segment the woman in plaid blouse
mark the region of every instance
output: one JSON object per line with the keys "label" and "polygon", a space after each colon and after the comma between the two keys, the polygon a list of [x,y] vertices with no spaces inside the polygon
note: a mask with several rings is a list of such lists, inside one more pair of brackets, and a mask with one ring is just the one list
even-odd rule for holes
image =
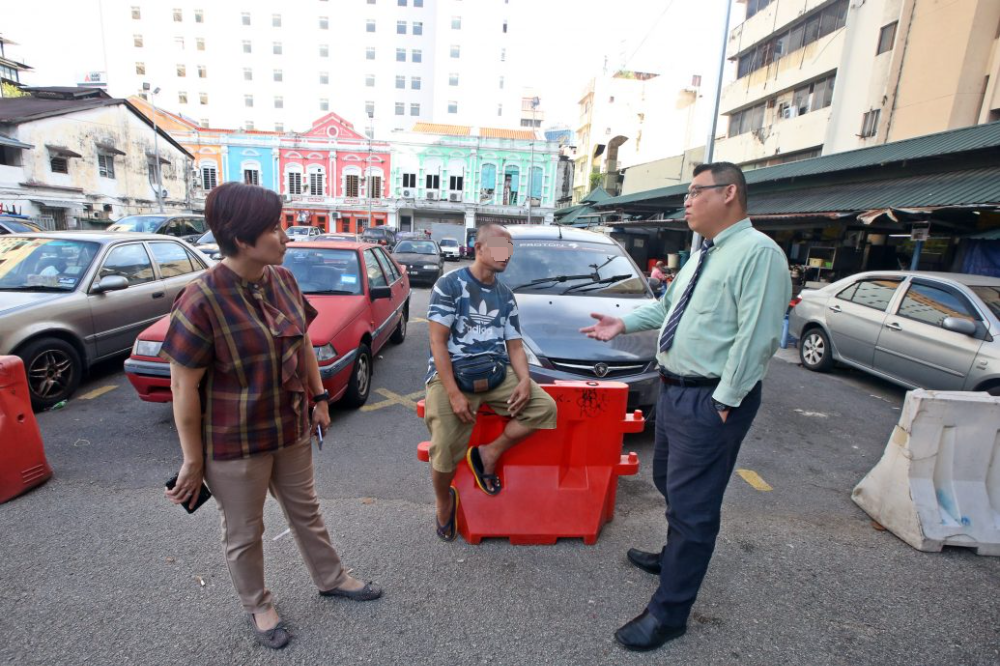
{"label": "woman in plaid blouse", "polygon": [[317,312],[304,298],[291,272],[281,266],[288,239],[281,226],[281,200],[277,194],[262,187],[228,182],[212,190],[206,201],[206,219],[225,258],[184,289],[174,304],[161,354],[170,361],[174,414],[184,458],[175,488],[166,493],[171,502],[194,504],[203,480],[207,483],[220,508],[226,558],[231,577],[257,640],[270,648],[283,648],[291,637],[275,609],[263,577],[263,508],[268,489],[281,505],[312,578],[322,596],[340,596],[363,602],[380,597],[380,587],[350,577],[331,543],[315,495],[310,433],[329,426],[328,399],[307,329]]}

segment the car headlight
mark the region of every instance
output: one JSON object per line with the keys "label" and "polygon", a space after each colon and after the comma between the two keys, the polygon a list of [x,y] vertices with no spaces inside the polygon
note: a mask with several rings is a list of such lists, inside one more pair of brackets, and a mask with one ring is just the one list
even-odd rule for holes
{"label": "car headlight", "polygon": [[315,346],[314,351],[317,361],[321,363],[335,359],[338,355],[333,345],[329,343],[322,346]]}
{"label": "car headlight", "polygon": [[537,366],[538,367],[543,367],[538,357],[527,344],[523,344],[522,346],[525,352],[529,365]]}
{"label": "car headlight", "polygon": [[433,270],[438,268],[438,264],[425,264],[423,267],[424,269]]}
{"label": "car headlight", "polygon": [[154,341],[150,341],[137,339],[134,344],[132,353],[137,356],[158,357],[162,346],[162,342]]}

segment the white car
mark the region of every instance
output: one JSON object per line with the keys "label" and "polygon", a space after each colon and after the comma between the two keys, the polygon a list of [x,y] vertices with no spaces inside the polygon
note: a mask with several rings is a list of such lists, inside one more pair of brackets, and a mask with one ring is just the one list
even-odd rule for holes
{"label": "white car", "polygon": [[439,245],[441,252],[441,256],[446,260],[452,260],[457,261],[461,258],[459,242],[453,238],[447,237],[440,240]]}
{"label": "white car", "polygon": [[286,233],[290,241],[310,241],[315,240],[324,232],[317,227],[311,226],[291,226],[287,228]]}

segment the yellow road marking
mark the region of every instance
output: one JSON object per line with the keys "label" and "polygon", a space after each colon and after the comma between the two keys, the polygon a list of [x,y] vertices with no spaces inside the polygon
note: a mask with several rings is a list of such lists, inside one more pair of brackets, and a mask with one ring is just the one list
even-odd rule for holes
{"label": "yellow road marking", "polygon": [[118,385],[109,385],[94,390],[87,393],[83,395],[78,398],[80,400],[88,400],[96,398],[118,388]]}
{"label": "yellow road marking", "polygon": [[427,323],[428,320],[424,318],[418,317],[411,317],[409,320],[410,323]]}
{"label": "yellow road marking", "polygon": [[767,492],[771,491],[774,489],[767,483],[754,471],[746,469],[737,469],[736,471],[738,475],[752,487],[758,491]]}
{"label": "yellow road marking", "polygon": [[417,391],[406,395],[401,395],[387,389],[379,388],[374,390],[386,399],[373,404],[368,404],[360,408],[362,412],[366,412],[375,410],[394,405],[399,405],[411,410],[416,410],[416,399],[424,396],[425,392],[424,390]]}

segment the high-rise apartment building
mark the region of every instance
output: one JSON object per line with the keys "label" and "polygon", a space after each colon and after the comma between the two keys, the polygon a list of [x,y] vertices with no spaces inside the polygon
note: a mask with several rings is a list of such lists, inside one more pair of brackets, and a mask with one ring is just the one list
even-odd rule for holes
{"label": "high-rise apartment building", "polygon": [[334,109],[364,131],[371,115],[376,135],[411,127],[416,121],[518,127],[521,116],[521,88],[510,65],[516,24],[509,0],[298,0],[291,4],[259,0],[229,0],[223,3],[204,0],[103,0],[102,14],[109,92],[122,96],[141,93],[144,81],[161,89],[156,102],[207,126],[283,131],[308,129],[314,119]]}

